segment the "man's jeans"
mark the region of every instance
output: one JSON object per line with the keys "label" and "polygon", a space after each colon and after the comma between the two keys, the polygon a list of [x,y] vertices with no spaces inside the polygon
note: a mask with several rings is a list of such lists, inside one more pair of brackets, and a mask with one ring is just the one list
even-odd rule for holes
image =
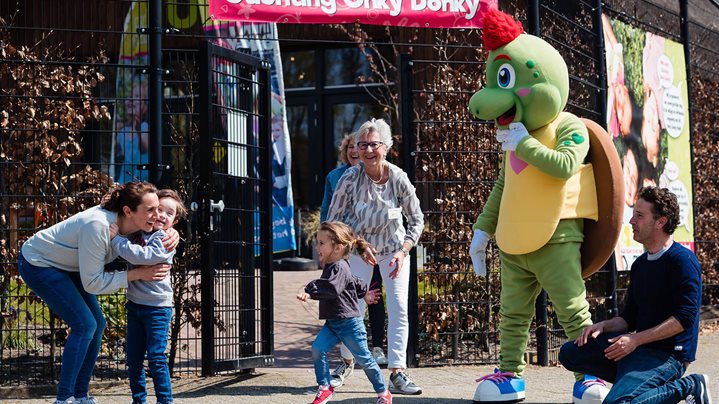
{"label": "man's jeans", "polygon": [[57,392],[57,399],[62,401],[72,396],[79,398],[87,397],[90,379],[99,353],[106,322],[95,296],[85,291],[82,285],[79,273],[66,271],[51,267],[41,267],[31,264],[20,254],[18,258],[18,269],[20,275],[29,288],[43,300],[49,308],[63,320],[71,329],[63,350],[62,363]]}
{"label": "man's jeans", "polygon": [[367,346],[367,336],[363,321],[361,317],[327,320],[312,345],[312,353],[316,377],[318,385],[325,386],[330,385],[330,372],[327,354],[341,341],[354,357],[358,365],[363,368],[369,380],[372,384],[375,392],[379,393],[386,390],[384,378],[379,367],[373,358]]}
{"label": "man's jeans", "polygon": [[172,308],[141,305],[128,301],[126,305],[128,322],[127,327],[127,340],[126,345],[128,376],[134,404],[146,403],[147,397],[146,382],[144,364],[145,353],[147,353],[148,366],[152,375],[156,396],[158,404],[167,404],[173,402],[172,389],[166,353],[169,326],[172,316]]}
{"label": "man's jeans", "polygon": [[613,383],[612,388],[602,404],[628,403],[639,404],[669,403],[673,404],[685,399],[688,394],[694,391],[695,385],[693,378],[681,378],[685,370],[684,365],[668,352],[646,347],[639,347],[633,352],[617,362],[606,358],[604,350],[611,345],[607,340],[621,334],[613,333],[599,335],[597,339],[590,339],[584,346],[579,347],[572,341],[565,343],[561,348],[559,355],[559,360],[569,371],[593,375]]}

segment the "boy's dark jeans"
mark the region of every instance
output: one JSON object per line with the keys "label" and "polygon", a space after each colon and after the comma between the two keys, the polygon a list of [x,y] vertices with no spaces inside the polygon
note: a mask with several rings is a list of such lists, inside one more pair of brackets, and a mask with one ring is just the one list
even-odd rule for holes
{"label": "boy's dark jeans", "polygon": [[127,340],[126,347],[128,375],[134,404],[146,403],[147,397],[146,383],[144,367],[144,358],[147,353],[148,366],[152,375],[157,400],[159,404],[173,403],[171,381],[165,352],[167,347],[168,332],[172,314],[172,308],[141,305],[128,301],[126,305],[128,321],[127,328]]}

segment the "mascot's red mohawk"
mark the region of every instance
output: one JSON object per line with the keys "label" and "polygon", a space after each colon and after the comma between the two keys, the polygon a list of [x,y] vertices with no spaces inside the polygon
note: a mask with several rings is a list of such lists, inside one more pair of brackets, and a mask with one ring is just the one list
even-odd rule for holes
{"label": "mascot's red mohawk", "polygon": [[491,9],[484,15],[483,30],[483,41],[486,49],[492,51],[507,44],[517,38],[523,31],[522,25],[511,16],[497,9]]}

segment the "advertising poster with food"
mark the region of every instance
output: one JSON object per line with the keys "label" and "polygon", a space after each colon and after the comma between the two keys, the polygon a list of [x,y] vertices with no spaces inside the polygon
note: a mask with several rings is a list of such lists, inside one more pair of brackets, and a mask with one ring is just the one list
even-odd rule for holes
{"label": "advertising poster with food", "polygon": [[622,163],[625,182],[625,199],[624,222],[617,248],[617,265],[619,270],[629,270],[633,261],[644,252],[642,245],[633,240],[632,228],[629,223],[639,189],[644,186],[657,186],[669,189],[677,195],[680,207],[680,224],[674,234],[674,239],[694,251],[694,228],[692,202],[691,158],[686,69],[683,46],[679,43],[634,27],[603,15],[603,27],[606,52],[608,131],[612,137]]}

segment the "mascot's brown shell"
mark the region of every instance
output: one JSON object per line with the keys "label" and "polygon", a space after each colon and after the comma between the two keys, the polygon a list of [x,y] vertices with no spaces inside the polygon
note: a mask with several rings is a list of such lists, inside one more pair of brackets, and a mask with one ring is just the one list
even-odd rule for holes
{"label": "mascot's brown shell", "polygon": [[597,190],[598,212],[598,221],[586,219],[584,229],[584,241],[581,248],[582,266],[582,276],[586,278],[600,269],[608,260],[613,253],[618,240],[622,225],[624,202],[624,184],[623,173],[619,157],[608,133],[599,124],[587,119],[582,119],[588,130],[590,143],[589,160],[593,166]]}

